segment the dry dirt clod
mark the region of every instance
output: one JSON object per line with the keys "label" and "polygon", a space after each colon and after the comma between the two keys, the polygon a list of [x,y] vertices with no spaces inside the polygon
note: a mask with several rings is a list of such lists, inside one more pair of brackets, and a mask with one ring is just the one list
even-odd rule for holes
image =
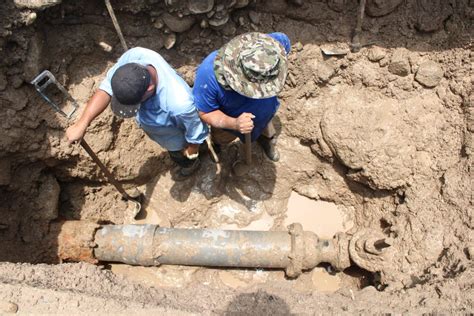
{"label": "dry dirt clod", "polygon": [[400,48],[395,50],[391,58],[390,64],[388,66],[388,70],[392,73],[399,76],[407,76],[410,72],[410,65],[409,63],[406,49]]}
{"label": "dry dirt clod", "polygon": [[175,33],[170,33],[170,34],[166,36],[164,44],[164,46],[166,49],[170,49],[174,46],[176,42],[176,38],[177,38]]}
{"label": "dry dirt clod", "polygon": [[438,85],[444,74],[444,73],[439,64],[433,61],[426,61],[420,65],[416,73],[415,78],[416,81],[429,88],[432,88]]}
{"label": "dry dirt clod", "polygon": [[175,16],[168,13],[164,13],[162,17],[164,22],[168,28],[172,31],[177,33],[181,33],[186,31],[192,27],[196,20],[193,16],[188,16],[180,18]]}
{"label": "dry dirt clod", "polygon": [[372,62],[377,62],[383,59],[386,55],[386,53],[384,49],[380,47],[376,46],[372,47],[368,50],[367,58]]}
{"label": "dry dirt clod", "polygon": [[426,32],[433,32],[443,28],[445,22],[453,13],[453,8],[449,1],[443,0],[416,0],[417,8],[417,22],[415,26],[419,31]]}
{"label": "dry dirt clod", "polygon": [[474,260],[474,244],[473,246],[469,246],[465,249],[467,249],[467,253],[468,257],[470,260]]}
{"label": "dry dirt clod", "polygon": [[234,6],[234,8],[242,8],[248,5],[249,4],[249,0],[237,0]]}
{"label": "dry dirt clod", "polygon": [[251,22],[257,25],[260,23],[260,13],[253,11],[249,11],[249,17]]}
{"label": "dry dirt clod", "polygon": [[216,12],[209,21],[209,25],[216,27],[218,27],[222,26],[228,22],[230,17],[229,16],[228,12],[227,12],[223,10],[222,11]]}
{"label": "dry dirt clod", "polygon": [[37,16],[36,12],[32,12],[25,16],[25,17],[24,21],[26,26],[33,24],[35,21],[37,17]]}
{"label": "dry dirt clod", "polygon": [[59,4],[63,1],[61,0],[14,0],[14,4],[19,8],[37,9],[40,10]]}
{"label": "dry dirt clod", "polygon": [[328,3],[328,7],[337,12],[342,12],[347,3],[347,0],[328,0],[327,5]]}
{"label": "dry dirt clod", "polygon": [[14,314],[17,313],[18,309],[18,305],[14,303],[13,302],[0,300],[0,313],[10,314]]}
{"label": "dry dirt clod", "polygon": [[99,45],[105,52],[111,52],[113,49],[114,48],[110,45],[104,42],[99,42],[98,46]]}
{"label": "dry dirt clod", "polygon": [[188,9],[189,9],[191,13],[196,14],[206,13],[212,10],[212,9],[214,5],[214,0],[189,0],[188,3]]}
{"label": "dry dirt clod", "polygon": [[366,11],[369,16],[376,17],[383,16],[388,14],[395,10],[403,1],[404,0],[368,0],[367,2]]}

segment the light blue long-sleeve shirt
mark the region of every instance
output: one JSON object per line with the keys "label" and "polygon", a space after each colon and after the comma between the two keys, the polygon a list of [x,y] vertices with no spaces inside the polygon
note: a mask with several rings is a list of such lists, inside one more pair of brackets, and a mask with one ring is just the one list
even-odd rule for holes
{"label": "light blue long-sleeve shirt", "polygon": [[155,95],[151,97],[142,103],[136,117],[138,124],[146,133],[151,138],[163,147],[171,151],[177,151],[183,149],[187,143],[192,144],[198,144],[203,143],[208,134],[208,127],[200,119],[195,106],[191,89],[187,84],[165,60],[157,53],[151,50],[139,47],[136,47],[129,50],[122,55],[114,66],[107,72],[107,76],[100,85],[99,88],[112,96],[111,79],[117,68],[127,63],[137,63],[145,66],[150,65],[156,69],[158,78],[158,84]]}

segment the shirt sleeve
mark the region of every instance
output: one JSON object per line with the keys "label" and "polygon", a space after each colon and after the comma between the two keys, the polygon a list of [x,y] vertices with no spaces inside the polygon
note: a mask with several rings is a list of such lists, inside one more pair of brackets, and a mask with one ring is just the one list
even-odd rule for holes
{"label": "shirt sleeve", "polygon": [[119,67],[118,64],[116,64],[110,69],[109,69],[106,76],[99,86],[99,89],[104,91],[111,96],[113,95],[111,84],[111,79],[117,68]]}
{"label": "shirt sleeve", "polygon": [[218,83],[215,77],[213,70],[213,63],[214,59],[213,56],[208,56],[198,69],[196,75],[195,81],[193,89],[193,94],[196,106],[198,110],[207,113],[211,112],[215,110],[219,109],[219,104],[217,99],[218,91],[217,87]]}
{"label": "shirt sleeve", "polygon": [[275,32],[273,33],[269,33],[268,35],[273,38],[280,42],[285,49],[287,56],[290,52],[291,48],[291,43],[289,38],[286,34],[279,32]]}
{"label": "shirt sleeve", "polygon": [[193,108],[181,113],[177,114],[175,118],[176,118],[177,125],[185,130],[185,138],[188,144],[200,144],[204,142],[209,132],[208,126],[202,122],[195,108]]}

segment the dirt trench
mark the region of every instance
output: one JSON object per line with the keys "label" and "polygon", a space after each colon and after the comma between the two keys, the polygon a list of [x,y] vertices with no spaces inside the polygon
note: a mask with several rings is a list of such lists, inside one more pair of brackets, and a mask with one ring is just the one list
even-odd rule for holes
{"label": "dirt trench", "polygon": [[[368,1],[362,31],[362,50],[352,54],[350,44],[358,10],[358,1],[229,1],[112,1],[128,46],[143,46],[157,51],[192,85],[196,68],[204,57],[238,34],[251,31],[286,33],[292,41],[289,74],[275,121],[281,158],[277,164],[267,160],[256,143],[253,147],[254,165],[248,177],[236,178],[229,169],[239,152],[235,144],[223,149],[222,174],[217,174],[216,166],[204,151],[202,169],[188,181],[174,182],[171,176],[173,165],[164,150],[147,138],[132,120],[119,120],[108,109],[89,128],[85,139],[127,188],[138,187],[146,196],[145,209],[135,221],[126,216],[127,205],[81,148],[67,145],[63,132],[70,123],[39,98],[29,82],[44,69],[49,69],[79,103],[78,115],[107,72],[123,51],[104,3],[91,1],[35,1],[17,0],[0,3],[0,102],[4,111],[0,112],[0,256],[0,310],[16,309],[25,313],[45,312],[76,313],[107,312],[147,312],[223,314],[248,313],[275,314],[423,312],[464,313],[473,312],[473,281],[474,234],[472,166],[474,112],[472,90],[474,57],[472,51],[474,4],[469,0],[431,1]],[[283,271],[245,269],[235,270],[164,266],[155,268],[57,262],[57,240],[52,223],[62,220],[84,220],[100,223],[151,223],[166,227],[271,230],[282,230],[293,221],[302,222],[303,227],[329,239],[337,231],[353,232],[364,227],[393,239],[391,262],[375,274],[353,267],[338,274],[323,265],[293,280],[285,277]],[[340,49],[342,56],[326,56],[321,49]]]}

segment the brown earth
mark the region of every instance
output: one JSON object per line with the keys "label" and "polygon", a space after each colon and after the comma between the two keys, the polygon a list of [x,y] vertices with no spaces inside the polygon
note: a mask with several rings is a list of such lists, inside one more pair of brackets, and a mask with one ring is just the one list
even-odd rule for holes
{"label": "brown earth", "polygon": [[[112,1],[129,47],[140,46],[156,50],[192,85],[195,69],[203,58],[235,35],[249,31],[283,31],[292,39],[289,74],[276,120],[279,136],[280,162],[274,164],[265,158],[258,145],[254,145],[254,165],[248,177],[237,178],[228,171],[238,152],[235,145],[224,149],[221,175],[204,152],[203,167],[194,178],[176,184],[171,177],[172,164],[165,152],[142,133],[132,120],[119,120],[108,110],[89,127],[86,139],[127,188],[139,186],[147,198],[145,212],[158,225],[176,227],[245,227],[265,218],[269,224],[266,229],[284,229],[288,201],[293,191],[316,201],[332,202],[354,222],[355,229],[366,227],[393,238],[394,261],[375,274],[354,269],[339,273],[340,290],[327,294],[312,285],[315,272],[307,272],[298,280],[286,280],[280,271],[161,268],[146,271],[147,278],[133,280],[121,275],[115,267],[65,263],[53,265],[56,248],[50,224],[59,219],[78,219],[104,223],[130,223],[124,203],[80,147],[67,145],[63,132],[70,123],[42,101],[28,82],[44,69],[49,69],[80,104],[79,113],[122,50],[104,4],[92,1],[63,1],[17,0],[0,3],[0,148],[0,259],[0,312],[12,308],[7,302],[16,303],[21,313],[147,313],[151,312],[220,314],[357,313],[465,313],[474,312],[473,273],[474,241],[473,191],[474,111],[472,91],[474,57],[472,51],[474,4],[469,0],[429,1],[368,1],[361,42],[370,45],[353,54],[348,49],[357,14],[357,1],[225,1],[120,1]],[[348,50],[342,57],[326,57],[320,49],[337,47]],[[168,275],[167,283],[146,283],[158,275]],[[256,282],[262,272],[266,278]],[[215,14],[203,12],[210,7]]]}

